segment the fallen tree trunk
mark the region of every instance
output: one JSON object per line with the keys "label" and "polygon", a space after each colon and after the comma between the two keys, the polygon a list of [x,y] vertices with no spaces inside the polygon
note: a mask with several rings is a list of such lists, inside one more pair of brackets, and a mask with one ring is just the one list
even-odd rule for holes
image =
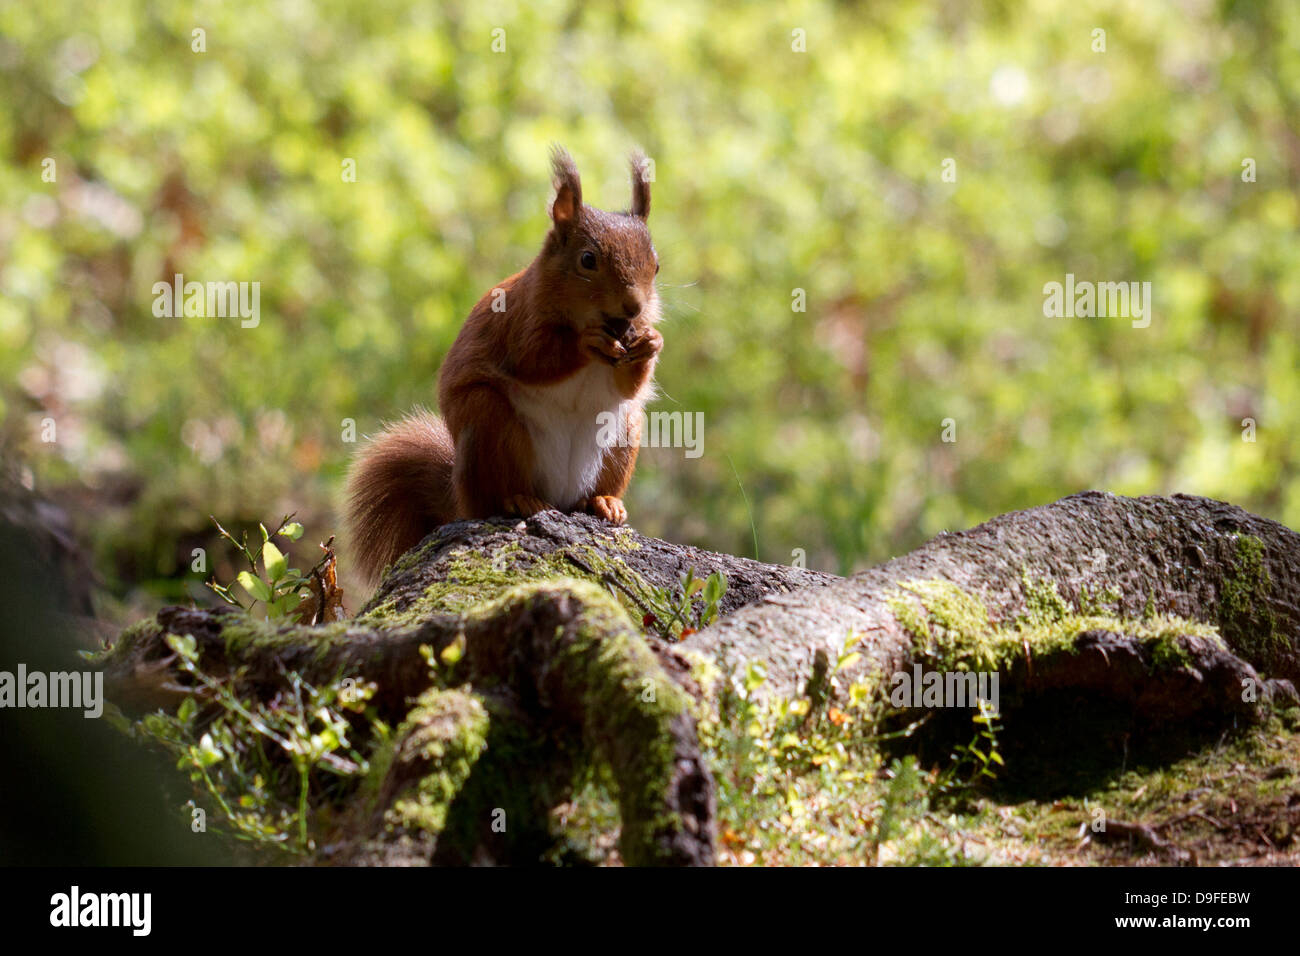
{"label": "fallen tree trunk", "polygon": [[950,581],[981,600],[991,621],[1012,622],[1033,603],[1035,584],[1051,586],[1073,608],[1104,602],[1118,619],[1136,620],[1162,613],[1217,626],[1233,656],[1272,677],[1300,681],[1300,535],[1282,525],[1221,502],[1190,496],[1128,498],[1090,491],[1033,509],[1003,515],[968,531],[941,535],[912,553],[830,585],[789,595],[769,595],[686,641],[686,645],[712,656],[731,655],[743,660],[764,660],[779,690],[790,692],[810,667],[818,649],[837,650],[850,632],[869,635],[862,649],[886,672],[906,667],[915,638],[896,611],[900,586],[907,582]]}
{"label": "fallen tree trunk", "polygon": [[[1090,707],[1118,720],[1116,734],[1254,719],[1259,701],[1290,696],[1300,671],[1300,537],[1285,527],[1218,502],[1183,496],[1133,499],[1090,493],[993,520],[968,532],[941,536],[914,553],[848,579],[681,547],[578,516],[548,512],[519,523],[501,519],[445,525],[399,561],[353,621],[317,627],[266,625],[232,613],[169,609],[125,634],[104,659],[110,697],[129,710],[172,708],[198,691],[179,675],[167,635],[192,635],[203,670],[229,679],[242,694],[269,700],[291,672],[322,684],[344,675],[376,683],[377,715],[399,727],[373,781],[355,800],[344,834],[320,859],[349,864],[536,860],[547,809],[565,798],[580,767],[593,761],[611,770],[620,798],[623,858],[630,863],[703,863],[713,859],[713,786],[694,728],[700,693],[691,664],[762,665],[771,696],[836,695],[847,681],[862,681],[887,698],[892,680],[915,665],[943,673],[989,671],[1003,677],[1002,718],[1033,748],[1047,712],[1088,728]],[[688,568],[701,578],[717,570],[728,577],[719,622],[674,644],[660,637],[662,610]],[[830,667],[851,637],[862,656],[837,673]],[[899,703],[905,718],[918,708]]]}

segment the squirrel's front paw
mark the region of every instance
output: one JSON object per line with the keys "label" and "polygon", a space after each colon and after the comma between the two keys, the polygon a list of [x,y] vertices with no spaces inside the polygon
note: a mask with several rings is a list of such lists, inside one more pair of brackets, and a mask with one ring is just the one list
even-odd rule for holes
{"label": "squirrel's front paw", "polygon": [[581,336],[581,344],[597,359],[611,365],[621,362],[628,353],[626,348],[616,339],[603,329],[598,327],[585,329]]}
{"label": "squirrel's front paw", "polygon": [[589,498],[585,503],[585,510],[604,519],[613,525],[620,526],[626,523],[627,517],[626,509],[621,499],[617,497],[608,495],[599,495]]}
{"label": "squirrel's front paw", "polygon": [[539,498],[529,495],[514,495],[505,500],[504,507],[507,514],[526,518],[544,510],[551,510],[554,506]]}
{"label": "squirrel's front paw", "polygon": [[660,331],[649,326],[641,336],[630,344],[627,348],[624,355],[619,359],[620,364],[632,364],[650,359],[658,355],[663,347],[664,341]]}

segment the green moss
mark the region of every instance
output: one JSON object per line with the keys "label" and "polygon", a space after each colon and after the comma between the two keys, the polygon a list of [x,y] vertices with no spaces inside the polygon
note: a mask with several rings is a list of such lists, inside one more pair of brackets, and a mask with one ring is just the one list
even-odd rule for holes
{"label": "green moss", "polygon": [[1142,620],[1149,620],[1156,616],[1154,591],[1148,591],[1142,614]]}
{"label": "green moss", "polygon": [[1236,553],[1233,573],[1225,580],[1220,597],[1220,627],[1231,645],[1250,661],[1261,668],[1275,666],[1281,652],[1288,647],[1285,637],[1278,632],[1276,618],[1268,602],[1272,587],[1271,577],[1263,562],[1264,546],[1259,538],[1248,535],[1236,535],[1235,540]]}
{"label": "green moss", "polygon": [[1010,627],[992,624],[985,603],[956,584],[944,580],[908,581],[888,603],[900,623],[912,637],[915,651],[941,670],[1003,670],[1029,653],[1036,657],[1058,653],[1074,653],[1079,635],[1093,631],[1105,631],[1133,637],[1148,649],[1154,669],[1184,667],[1192,660],[1185,646],[1186,637],[1197,636],[1223,643],[1214,626],[1173,616],[1154,615],[1149,619],[1135,620],[1095,611],[1095,601],[1088,601],[1088,612],[1073,610],[1059,593],[1054,582],[1032,581],[1026,572],[1024,576],[1026,605]]}
{"label": "green moss", "polygon": [[[1098,590],[1095,595],[1089,585],[1083,585],[1080,590],[1079,605],[1079,611],[1083,614],[1101,614],[1110,612],[1120,603],[1120,591],[1113,586]],[[1154,615],[1154,609],[1152,608],[1152,615],[1144,615],[1148,617]],[[1148,594],[1148,602],[1152,599]]]}
{"label": "green moss", "polygon": [[640,550],[640,544],[635,533],[627,528],[614,528],[613,533],[614,543],[617,548],[625,553],[631,553]]}
{"label": "green moss", "polygon": [[[379,605],[357,620],[362,623],[381,624],[387,627],[417,624],[431,612],[462,613],[496,599],[510,588],[522,583],[579,578],[601,586],[616,582],[619,601],[640,619],[639,602],[647,604],[654,593],[651,585],[619,558],[603,553],[590,544],[574,545],[541,555],[525,550],[517,541],[508,541],[485,554],[462,548],[448,556],[447,570],[441,579],[430,583],[417,601],[399,611],[396,597]],[[639,547],[631,533],[615,538],[620,550],[628,553]],[[413,567],[424,559],[423,552],[434,546],[436,541],[418,552],[409,553],[394,570],[409,561]]]}
{"label": "green moss", "polygon": [[111,644],[107,645],[89,659],[101,664],[113,658],[129,654],[138,644],[151,642],[161,635],[162,629],[152,617],[125,628]]}
{"label": "green moss", "polygon": [[1021,575],[1025,599],[1024,609],[1018,620],[1029,625],[1051,625],[1064,620],[1073,612],[1068,603],[1059,593],[1055,580],[1048,578],[1033,579],[1026,568],[1022,568]]}
{"label": "green moss", "polygon": [[381,576],[381,580],[392,574],[398,574],[413,570],[418,567],[443,545],[443,538],[436,537],[422,545],[415,547],[400,557],[391,565],[385,568]]}
{"label": "green moss", "polygon": [[986,651],[987,639],[992,632],[987,609],[983,602],[953,582],[941,579],[903,582],[901,588],[920,599],[915,602],[902,598],[891,599],[889,605],[913,639],[914,650],[919,654],[946,660],[958,660],[969,656],[982,657]]}
{"label": "green moss", "polygon": [[887,600],[887,604],[896,619],[912,637],[914,649],[922,650],[929,646],[932,638],[924,605],[911,600],[905,595],[894,595]]}
{"label": "green moss", "polygon": [[460,793],[474,766],[486,749],[489,723],[487,709],[475,695],[461,691],[430,688],[421,695],[397,731],[395,749],[391,756],[380,762],[384,773],[397,771],[414,775],[414,781],[392,803],[385,813],[385,826],[422,830],[436,837],[447,824],[450,805]]}
{"label": "green moss", "polygon": [[233,616],[223,624],[221,632],[227,655],[235,655],[257,647],[273,647],[278,636],[276,627],[265,621],[260,621],[244,615],[237,618]]}
{"label": "green moss", "polygon": [[316,654],[318,659],[323,659],[331,650],[349,644],[349,622],[338,622],[309,628],[301,626],[232,615],[223,622],[221,633],[227,656],[236,658],[265,650],[274,650],[280,647],[298,647],[302,645],[304,636],[309,636],[317,646]]}
{"label": "green moss", "polygon": [[1160,672],[1190,666],[1192,662],[1191,656],[1184,643],[1180,631],[1162,630],[1141,638],[1148,645],[1154,668]]}

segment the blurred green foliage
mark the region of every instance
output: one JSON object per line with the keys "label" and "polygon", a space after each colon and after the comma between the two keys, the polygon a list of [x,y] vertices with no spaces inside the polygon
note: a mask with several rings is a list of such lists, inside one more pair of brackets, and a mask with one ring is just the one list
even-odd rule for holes
{"label": "blurred green foliage", "polygon": [[[547,227],[548,143],[563,142],[579,161],[588,202],[609,209],[627,205],[626,152],[639,144],[657,165],[653,215],[666,311],[659,409],[704,412],[704,456],[647,449],[628,499],[640,531],[729,551],[787,562],[802,548],[809,566],[843,572],[909,549],[931,535],[1091,487],[1131,494],[1181,491],[1223,498],[1300,528],[1300,255],[1296,187],[1300,179],[1300,5],[1288,0],[1132,4],[1082,0],[937,4],[624,2],[614,4],[293,0],[259,3],[46,0],[0,5],[0,443],[30,463],[37,484],[78,502],[111,580],[175,592],[209,521],[299,513],[314,535],[330,534],[348,455],[344,419],[362,435],[416,403],[434,403],[436,370],[473,302],[535,255]],[[1151,327],[1136,330],[1126,318],[1044,318],[1043,286],[1070,273],[1091,281],[1151,281],[1156,302]],[[155,317],[151,286],[180,272],[189,280],[261,282],[261,320]],[[45,418],[56,423],[57,441],[41,442]],[[57,181],[42,181],[44,159],[56,161]],[[357,182],[340,175],[344,159],[356,160]],[[204,29],[206,52],[193,52],[193,29]],[[1255,160],[1256,182],[1242,181],[1244,159]],[[792,310],[794,289],[806,291],[806,312]]]}

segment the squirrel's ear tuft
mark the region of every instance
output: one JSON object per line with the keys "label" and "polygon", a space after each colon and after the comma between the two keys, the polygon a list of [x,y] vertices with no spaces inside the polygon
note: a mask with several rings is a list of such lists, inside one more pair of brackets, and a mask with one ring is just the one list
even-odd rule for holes
{"label": "squirrel's ear tuft", "polygon": [[631,214],[643,220],[647,219],[650,208],[651,194],[650,184],[651,180],[650,164],[646,157],[639,151],[634,151],[630,157],[632,188],[632,200],[630,210]]}
{"label": "squirrel's ear tuft", "polygon": [[556,226],[564,229],[575,223],[580,216],[582,208],[582,199],[580,178],[574,161],[567,151],[558,145],[553,145],[551,152],[554,183],[556,194],[551,207],[551,217]]}

